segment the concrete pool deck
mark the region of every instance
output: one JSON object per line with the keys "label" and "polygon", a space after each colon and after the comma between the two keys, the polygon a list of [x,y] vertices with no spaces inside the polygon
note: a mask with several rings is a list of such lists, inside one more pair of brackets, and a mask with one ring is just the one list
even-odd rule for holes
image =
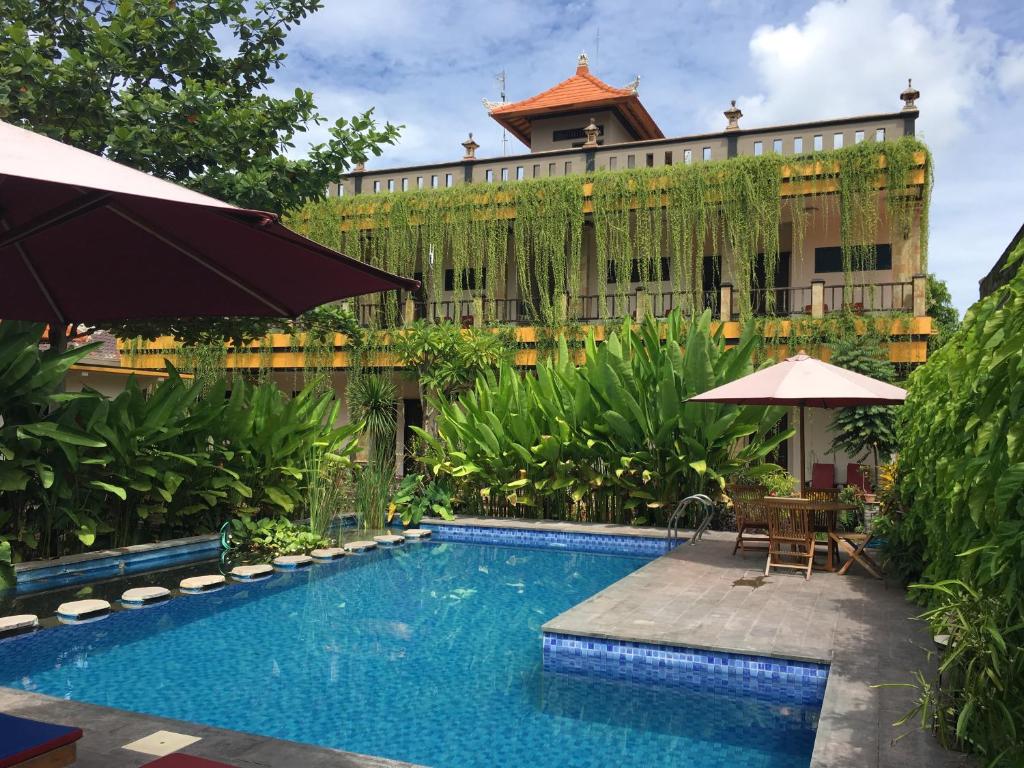
{"label": "concrete pool deck", "polygon": [[413,764],[351,753],[170,719],[0,687],[0,711],[23,717],[80,727],[84,734],[78,744],[76,768],[137,768],[158,758],[154,755],[123,748],[128,745],[162,730],[198,739],[178,752],[220,761],[241,768],[276,768],[282,766],[310,768],[419,768]]}
{"label": "concrete pool deck", "polygon": [[855,568],[846,576],[816,571],[808,581],[798,572],[777,573],[763,578],[764,554],[732,555],[734,533],[708,532],[695,546],[682,545],[546,623],[542,629],[549,632],[831,663],[811,768],[948,768],[973,764],[965,756],[943,750],[932,735],[910,727],[898,729],[891,725],[911,708],[915,692],[906,688],[872,688],[872,684],[909,682],[912,671],[929,666],[924,649],[932,641],[925,625],[914,618],[920,610],[907,601],[901,586],[874,579]]}

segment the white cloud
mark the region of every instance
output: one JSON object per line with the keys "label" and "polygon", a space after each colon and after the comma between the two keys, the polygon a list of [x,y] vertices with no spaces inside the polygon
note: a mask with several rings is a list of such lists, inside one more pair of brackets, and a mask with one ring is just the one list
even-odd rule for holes
{"label": "white cloud", "polygon": [[[320,110],[333,118],[375,106],[379,118],[406,125],[400,143],[370,164],[379,167],[454,160],[461,156],[460,142],[473,130],[483,156],[501,155],[501,130],[480,106],[481,97],[497,98],[496,71],[508,71],[510,100],[528,97],[571,74],[580,49],[590,53],[593,72],[618,85],[640,73],[642,101],[668,136],[723,129],[722,110],[736,97],[745,114],[744,127],[899,110],[907,76],[921,92],[918,130],[935,152],[936,183],[932,217],[930,269],[949,281],[957,306],[965,309],[977,296],[977,280],[988,270],[1024,218],[1024,153],[1019,151],[1018,127],[1024,119],[1024,8],[1018,0],[965,0],[960,7],[946,0],[793,0],[782,3],[686,0],[494,0],[483,5],[475,0],[374,0],[362,3],[325,0],[326,7],[289,33],[287,62],[275,87],[286,93],[298,86],[314,91]],[[513,138],[509,151],[523,151]],[[323,140],[322,128],[308,138]]]}
{"label": "white cloud", "polygon": [[755,125],[872,112],[893,112],[902,106],[898,96],[910,76],[922,94],[920,128],[936,149],[947,145],[967,132],[972,110],[990,85],[993,69],[1000,60],[996,35],[987,29],[963,26],[948,0],[914,12],[889,0],[824,1],[812,7],[801,21],[778,26],[764,25],[754,32],[749,45],[752,65],[763,90],[744,100],[757,108],[745,110]]}

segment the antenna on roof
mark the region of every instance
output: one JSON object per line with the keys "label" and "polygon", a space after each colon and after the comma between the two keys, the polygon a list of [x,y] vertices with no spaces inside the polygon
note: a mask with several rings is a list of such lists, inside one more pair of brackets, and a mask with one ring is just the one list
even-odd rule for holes
{"label": "antenna on roof", "polygon": [[[503,68],[495,77],[499,85],[500,93],[500,102],[505,104],[507,100],[506,96],[507,76],[506,71]],[[502,133],[502,156],[507,155],[507,149],[508,139],[507,132],[503,126]]]}
{"label": "antenna on roof", "polygon": [[600,29],[601,28],[597,27],[596,32],[595,39],[594,62],[595,70],[599,69],[598,68],[600,45]]}

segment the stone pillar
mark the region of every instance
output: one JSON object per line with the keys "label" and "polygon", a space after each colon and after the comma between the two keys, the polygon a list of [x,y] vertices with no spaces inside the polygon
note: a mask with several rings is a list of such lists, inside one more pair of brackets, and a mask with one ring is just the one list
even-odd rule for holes
{"label": "stone pillar", "polygon": [[927,276],[919,273],[914,275],[912,279],[912,311],[914,317],[922,317],[927,315]]}
{"label": "stone pillar", "polygon": [[731,283],[723,283],[720,288],[720,296],[719,319],[723,322],[731,321],[732,317],[732,299],[733,287]]}
{"label": "stone pillar", "polygon": [[413,297],[411,294],[407,294],[405,298],[403,312],[403,323],[406,325],[411,325],[415,320],[415,302]]}
{"label": "stone pillar", "polygon": [[477,296],[472,299],[473,317],[473,326],[478,328],[483,326],[484,301],[482,296]]}
{"label": "stone pillar", "polygon": [[559,321],[565,323],[568,318],[568,294],[562,293],[557,296],[557,316]]}
{"label": "stone pillar", "polygon": [[811,317],[818,319],[823,318],[825,313],[824,296],[824,290],[825,284],[824,280],[817,279],[812,281],[811,286]]}
{"label": "stone pillar", "polygon": [[639,286],[636,290],[636,307],[635,318],[638,322],[642,322],[651,312],[649,296],[644,286]]}

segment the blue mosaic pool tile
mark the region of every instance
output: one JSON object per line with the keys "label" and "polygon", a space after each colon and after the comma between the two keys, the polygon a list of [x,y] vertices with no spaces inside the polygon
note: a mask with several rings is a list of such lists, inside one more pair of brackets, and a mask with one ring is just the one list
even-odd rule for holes
{"label": "blue mosaic pool tile", "polygon": [[712,690],[725,694],[739,694],[771,701],[796,701],[803,704],[821,704],[830,666],[825,664],[672,646],[551,633],[543,633],[543,667],[545,672],[579,674],[641,683],[680,686],[692,690]]}
{"label": "blue mosaic pool tile", "polygon": [[[589,553],[608,553],[657,557],[670,550],[669,542],[662,537],[632,536],[493,527],[427,524],[421,527],[428,528],[434,532],[432,538],[437,541],[446,541],[540,548],[547,548]],[[673,548],[684,540],[680,539],[672,542]]]}

